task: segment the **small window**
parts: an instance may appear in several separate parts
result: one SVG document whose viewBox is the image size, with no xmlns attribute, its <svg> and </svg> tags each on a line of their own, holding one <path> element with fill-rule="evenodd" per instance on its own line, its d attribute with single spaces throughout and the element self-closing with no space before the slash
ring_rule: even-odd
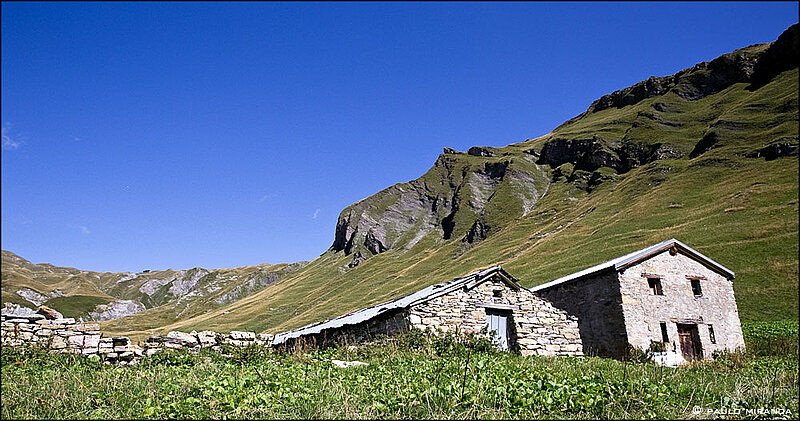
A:
<svg viewBox="0 0 800 421">
<path fill-rule="evenodd" d="M 648 279 L 648 284 L 652 295 L 663 295 L 663 291 L 660 278 L 650 277 Z"/>
<path fill-rule="evenodd" d="M 496 297 L 502 297 L 502 290 L 497 289 L 499 290 L 493 290 L 493 296 Z"/>
<path fill-rule="evenodd" d="M 662 342 L 669 342 L 669 339 L 667 331 L 667 327 L 666 322 L 661 322 L 660 325 L 662 338 Z"/>
<path fill-rule="evenodd" d="M 702 295 L 702 291 L 699 279 L 692 279 L 691 281 L 690 279 L 692 290 L 694 296 L 700 296 Z"/>
<path fill-rule="evenodd" d="M 710 341 L 712 344 L 716 344 L 716 340 L 714 331 L 713 326 L 714 325 L 709 324 L 708 327 L 708 329 Z"/>
</svg>

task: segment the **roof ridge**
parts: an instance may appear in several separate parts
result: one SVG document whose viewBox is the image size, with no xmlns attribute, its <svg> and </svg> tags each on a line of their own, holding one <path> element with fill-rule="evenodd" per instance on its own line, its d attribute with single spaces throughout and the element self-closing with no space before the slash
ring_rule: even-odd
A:
<svg viewBox="0 0 800 421">
<path fill-rule="evenodd" d="M 722 265 L 700 253 L 687 245 L 674 238 L 673 238 L 654 244 L 595 265 L 545 283 L 529 288 L 532 292 L 540 291 L 561 284 L 582 278 L 588 275 L 612 268 L 619 271 L 624 269 L 640 259 L 648 257 L 650 253 L 666 247 L 677 245 L 689 254 L 703 261 L 722 272 L 731 279 L 735 277 L 735 273 Z"/>
<path fill-rule="evenodd" d="M 493 271 L 503 270 L 501 266 L 497 265 L 488 268 L 472 272 L 464 276 L 436 284 L 430 285 L 419 290 L 403 296 L 326 320 L 309 324 L 295 329 L 276 334 L 274 338 L 274 343 L 279 344 L 288 339 L 314 333 L 318 333 L 324 329 L 356 324 L 370 319 L 385 311 L 392 309 L 403 308 L 432 299 L 476 278 L 485 276 Z M 354 317 L 361 315 L 364 317 Z"/>
</svg>

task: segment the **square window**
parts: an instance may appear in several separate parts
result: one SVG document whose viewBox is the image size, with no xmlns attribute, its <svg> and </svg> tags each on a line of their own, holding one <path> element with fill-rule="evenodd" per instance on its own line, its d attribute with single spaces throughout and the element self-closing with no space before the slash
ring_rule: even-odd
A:
<svg viewBox="0 0 800 421">
<path fill-rule="evenodd" d="M 691 281 L 690 279 L 693 294 L 696 296 L 700 296 L 702 295 L 702 291 L 699 279 L 692 279 Z"/>
<path fill-rule="evenodd" d="M 716 340 L 715 335 L 713 328 L 713 325 L 709 324 L 708 327 L 710 341 L 712 344 L 716 344 Z"/>
<path fill-rule="evenodd" d="M 666 322 L 661 322 L 660 325 L 661 328 L 662 342 L 669 342 L 669 339 L 667 331 L 667 327 Z"/>
<path fill-rule="evenodd" d="M 493 296 L 496 297 L 502 297 L 502 290 L 497 289 L 499 290 L 493 290 Z"/>
<path fill-rule="evenodd" d="M 660 278 L 657 278 L 652 277 L 648 278 L 648 284 L 652 295 L 663 295 L 663 291 Z"/>
</svg>

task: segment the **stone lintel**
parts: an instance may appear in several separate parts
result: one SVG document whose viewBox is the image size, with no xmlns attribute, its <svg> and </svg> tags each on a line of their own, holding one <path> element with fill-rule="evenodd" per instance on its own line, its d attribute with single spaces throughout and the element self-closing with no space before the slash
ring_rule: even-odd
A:
<svg viewBox="0 0 800 421">
<path fill-rule="evenodd" d="M 487 308 L 499 309 L 504 310 L 519 310 L 519 306 L 517 305 L 498 304 L 492 303 L 481 302 L 477 304 L 477 306 Z"/>
</svg>

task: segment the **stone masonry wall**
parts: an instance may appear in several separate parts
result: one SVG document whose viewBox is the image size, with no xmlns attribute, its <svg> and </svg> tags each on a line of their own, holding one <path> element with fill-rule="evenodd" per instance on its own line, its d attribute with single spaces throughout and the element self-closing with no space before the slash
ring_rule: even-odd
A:
<svg viewBox="0 0 800 421">
<path fill-rule="evenodd" d="M 619 274 L 624 316 L 630 344 L 643 349 L 649 348 L 651 341 L 661 342 L 660 322 L 666 323 L 670 346 L 668 350 L 680 353 L 678 338 L 677 323 L 697 324 L 699 337 L 704 358 L 711 358 L 715 351 L 734 350 L 745 346 L 731 280 L 680 252 L 673 256 L 666 251 L 631 267 Z M 646 275 L 658 275 L 661 280 L 663 295 L 653 295 L 649 287 Z M 700 280 L 702 295 L 694 296 L 688 276 L 705 278 Z M 708 325 L 713 325 L 715 343 L 711 342 Z"/>
<path fill-rule="evenodd" d="M 100 358 L 107 362 L 131 363 L 143 355 L 142 348 L 132 344 L 128 337 L 117 337 L 103 338 L 99 330 L 99 324 L 76 322 L 74 318 L 62 318 L 50 320 L 41 315 L 17 316 L 10 316 L 2 315 L 1 346 L 13 346 L 38 345 L 58 353 L 80 354 L 89 357 Z"/>
<path fill-rule="evenodd" d="M 622 310 L 622 300 L 619 290 L 619 284 L 616 271 L 611 270 L 606 272 L 596 274 L 592 277 L 558 285 L 536 292 L 541 296 L 548 300 L 560 309 L 577 318 L 585 355 L 620 358 L 624 356 L 628 342 L 626 334 L 626 328 Z"/>
<path fill-rule="evenodd" d="M 252 345 L 271 347 L 273 335 L 236 331 L 225 334 L 209 331 L 185 333 L 173 331 L 164 336 L 151 336 L 143 345 L 133 344 L 128 337 L 119 336 L 103 338 L 99 330 L 99 324 L 76 322 L 74 318 L 62 318 L 50 320 L 39 314 L 24 316 L 10 316 L 2 315 L 2 328 L 0 332 L 2 346 L 24 346 L 37 345 L 57 353 L 81 354 L 88 357 L 99 358 L 106 363 L 135 364 L 143 355 L 151 355 L 165 349 L 188 349 L 193 352 L 205 347 L 219 352 L 223 345 L 238 347 L 246 347 Z"/>
<path fill-rule="evenodd" d="M 492 307 L 510 310 L 513 323 L 510 323 L 510 348 L 524 355 L 552 355 L 575 356 L 584 355 L 577 320 L 533 293 L 525 289 L 515 290 L 499 279 L 494 278 L 486 281 L 466 291 L 462 288 L 413 307 L 409 309 L 408 315 L 409 325 L 418 329 L 465 334 L 471 333 L 485 334 L 487 326 L 486 307 Z M 498 290 L 500 297 L 495 296 Z"/>
</svg>

